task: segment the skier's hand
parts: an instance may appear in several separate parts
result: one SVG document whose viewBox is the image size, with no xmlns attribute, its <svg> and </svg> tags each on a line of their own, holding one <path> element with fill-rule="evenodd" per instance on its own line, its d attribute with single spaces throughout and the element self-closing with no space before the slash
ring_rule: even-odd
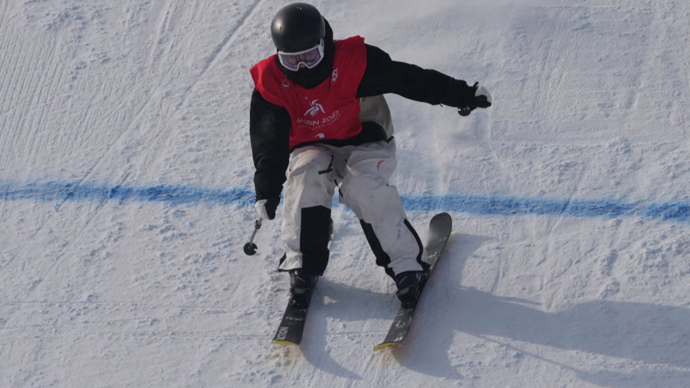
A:
<svg viewBox="0 0 690 388">
<path fill-rule="evenodd" d="M 462 107 L 458 109 L 458 113 L 462 116 L 468 116 L 474 109 L 479 108 L 489 108 L 492 104 L 492 96 L 484 86 L 479 87 L 476 81 L 472 88 L 474 91 L 474 99 L 466 107 Z"/>
<path fill-rule="evenodd" d="M 255 209 L 260 218 L 266 220 L 273 220 L 276 214 L 276 210 L 279 203 L 279 198 L 271 199 L 270 200 L 264 199 L 257 200 L 255 204 Z"/>
</svg>

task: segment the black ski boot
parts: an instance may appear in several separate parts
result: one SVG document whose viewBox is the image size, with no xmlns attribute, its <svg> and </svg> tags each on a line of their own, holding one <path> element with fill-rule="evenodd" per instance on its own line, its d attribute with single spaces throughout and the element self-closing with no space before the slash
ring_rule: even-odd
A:
<svg viewBox="0 0 690 388">
<path fill-rule="evenodd" d="M 318 276 L 305 273 L 301 270 L 289 270 L 290 278 L 290 304 L 300 307 L 306 307 L 308 306 L 313 288 L 318 278 Z"/>
<path fill-rule="evenodd" d="M 428 275 L 423 271 L 407 271 L 399 274 L 395 276 L 395 281 L 398 291 L 395 293 L 401 302 L 401 307 L 405 309 L 410 309 L 415 307 L 418 301 L 424 284 Z"/>
</svg>

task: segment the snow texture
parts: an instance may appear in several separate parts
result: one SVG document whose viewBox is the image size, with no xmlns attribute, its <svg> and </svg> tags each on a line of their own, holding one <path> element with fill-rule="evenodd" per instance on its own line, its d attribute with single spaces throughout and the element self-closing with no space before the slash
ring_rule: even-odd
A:
<svg viewBox="0 0 690 388">
<path fill-rule="evenodd" d="M 690 22 L 690 2 L 679 0 L 387 0 L 315 1 L 340 38 L 359 34 L 391 56 L 486 86 L 494 98 L 494 106 L 462 119 L 452 108 L 426 105 L 390 96 L 400 160 L 393 180 L 403 197 L 410 221 L 421 231 L 436 211 L 449 211 L 455 227 L 444 258 L 424 297 L 408 340 L 400 348 L 374 353 L 370 349 L 384 337 L 398 304 L 392 281 L 378 268 L 352 211 L 334 206 L 335 235 L 330 266 L 315 293 L 303 343 L 299 349 L 270 345 L 287 299 L 288 276 L 277 272 L 279 222 L 266 223 L 257 235 L 258 254 L 249 258 L 241 251 L 253 228 L 253 171 L 248 134 L 250 66 L 273 52 L 268 25 L 283 2 L 271 0 L 0 0 L 0 386 L 8 387 L 685 387 L 690 383 Z"/>
</svg>

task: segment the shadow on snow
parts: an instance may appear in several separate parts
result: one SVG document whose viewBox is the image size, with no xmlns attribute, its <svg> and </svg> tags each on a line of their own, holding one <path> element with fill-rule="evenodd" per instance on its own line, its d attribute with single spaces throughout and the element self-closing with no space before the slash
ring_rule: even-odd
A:
<svg viewBox="0 0 690 388">
<path fill-rule="evenodd" d="M 690 373 L 676 370 L 669 372 L 654 371 L 653 363 L 679 368 L 690 368 L 690 309 L 652 304 L 600 300 L 583 303 L 558 312 L 544 312 L 527 301 L 497 296 L 478 290 L 461 287 L 460 281 L 466 261 L 489 237 L 460 235 L 451 237 L 448 255 L 440 263 L 420 307 L 415 323 L 404 345 L 391 351 L 392 356 L 400 365 L 423 374 L 448 379 L 464 379 L 447 355 L 457 333 L 461 332 L 501 344 L 559 367 L 572 370 L 583 380 L 605 386 L 628 387 L 636 381 L 642 386 L 686 380 Z M 306 360 L 318 368 L 339 377 L 355 380 L 363 380 L 361 376 L 339 364 L 328 353 L 328 330 L 325 317 L 334 318 L 343 322 L 364 321 L 374 319 L 392 319 L 396 308 L 390 302 L 397 302 L 391 294 L 371 292 L 322 279 L 315 295 L 314 308 L 308 322 L 310 335 L 306 336 L 301 348 Z M 502 342 L 496 338 L 548 346 L 553 348 L 578 351 L 636 361 L 650 366 L 649 370 L 628 374 L 614 371 L 586 372 L 540 357 Z M 373 362 L 379 353 L 365 354 L 382 338 L 387 327 L 382 327 L 362 340 L 362 333 L 352 333 L 351 339 L 363 343 L 354 349 Z M 324 304 L 324 297 L 331 299 L 332 303 Z"/>
</svg>

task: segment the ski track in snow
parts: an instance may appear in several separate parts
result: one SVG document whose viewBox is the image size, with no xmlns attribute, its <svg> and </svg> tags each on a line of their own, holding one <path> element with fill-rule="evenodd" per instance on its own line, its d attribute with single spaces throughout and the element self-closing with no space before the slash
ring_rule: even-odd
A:
<svg viewBox="0 0 690 388">
<path fill-rule="evenodd" d="M 241 252 L 254 224 L 251 157 L 247 127 L 251 84 L 248 67 L 273 52 L 267 25 L 284 2 L 265 0 L 175 2 L 171 0 L 3 0 L 0 4 L 0 256 L 0 387 L 219 387 L 387 387 L 685 387 L 690 379 L 690 261 L 690 157 L 688 131 L 690 100 L 690 4 L 679 0 L 482 1 L 317 1 L 339 38 L 358 34 L 398 59 L 485 84 L 494 96 L 494 107 L 462 119 L 450 108 L 429 106 L 390 96 L 400 159 L 394 179 L 414 225 L 425 225 L 437 210 L 451 211 L 456 227 L 405 345 L 373 354 L 372 347 L 382 339 L 397 308 L 393 284 L 376 265 L 353 212 L 333 202 L 334 236 L 330 266 L 316 289 L 302 346 L 293 349 L 269 345 L 287 298 L 287 276 L 276 271 L 280 222 L 267 222 L 257 235 L 258 255 L 248 258 Z"/>
</svg>

